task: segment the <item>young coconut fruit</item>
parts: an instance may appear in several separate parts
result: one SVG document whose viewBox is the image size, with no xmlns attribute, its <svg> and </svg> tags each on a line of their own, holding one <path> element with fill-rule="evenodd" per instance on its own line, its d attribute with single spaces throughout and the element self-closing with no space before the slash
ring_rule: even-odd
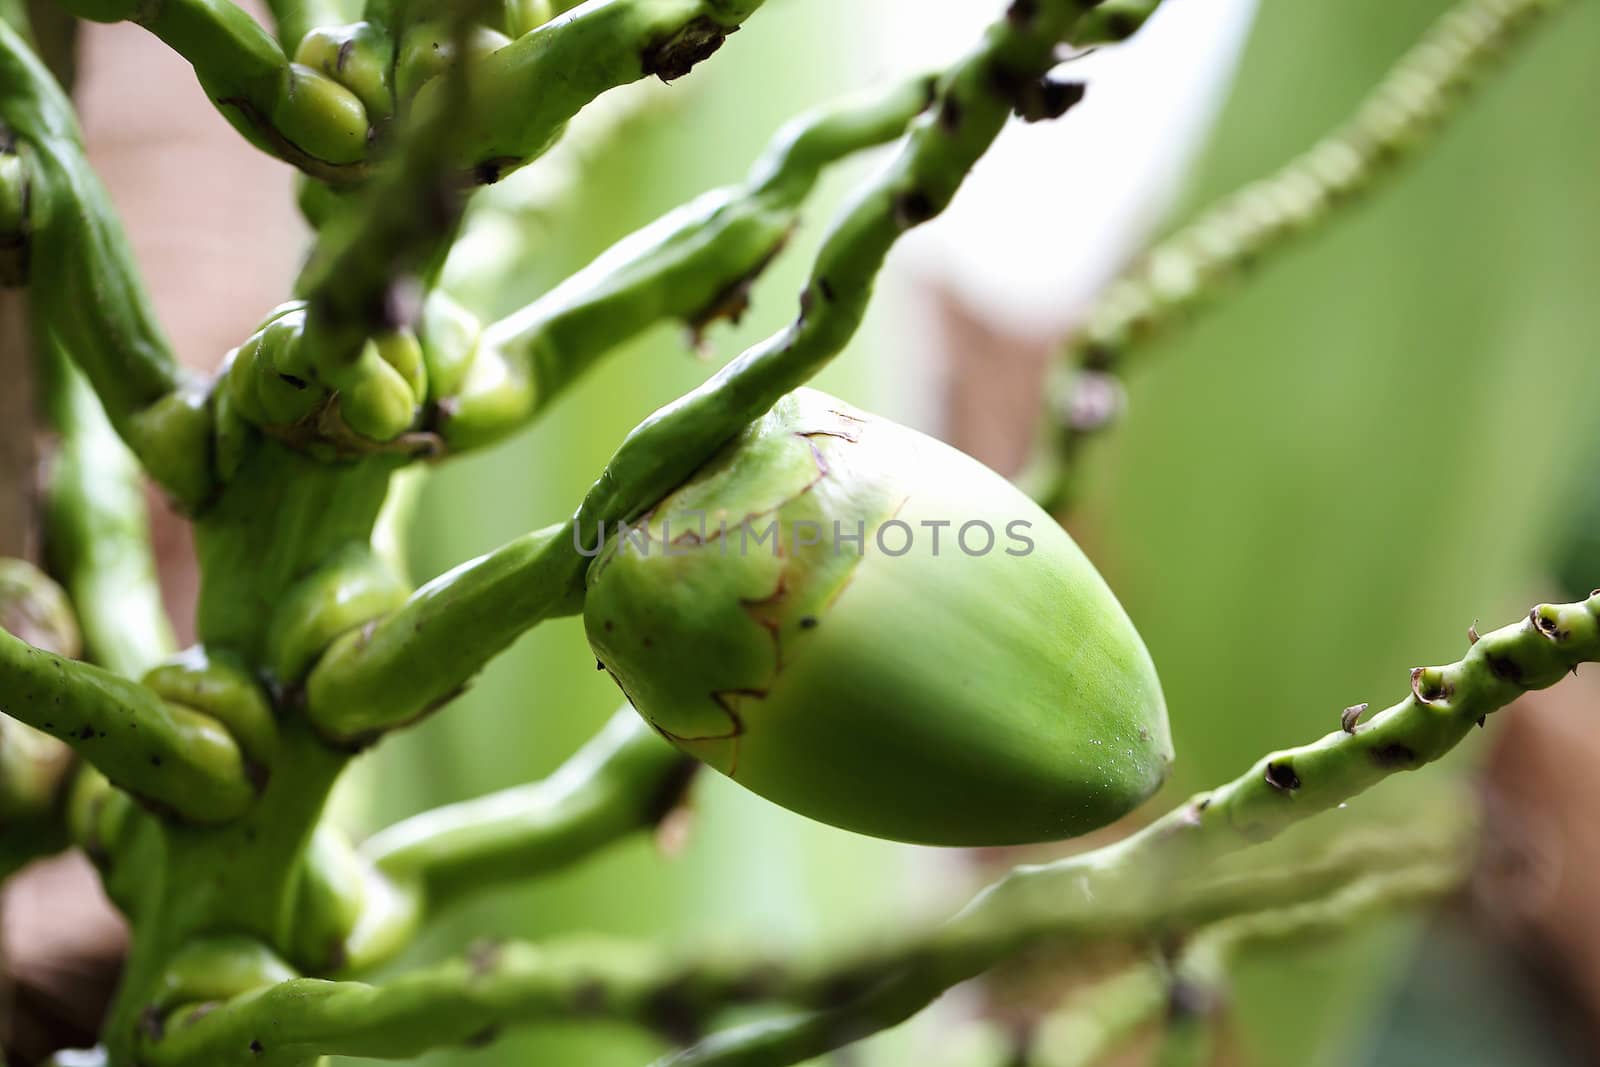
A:
<svg viewBox="0 0 1600 1067">
<path fill-rule="evenodd" d="M 1000 845 L 1066 838 L 1106 825 L 1152 795 L 1173 758 L 1163 696 L 1149 652 L 1103 579 L 1059 525 L 1006 480 L 952 447 L 805 388 L 785 398 L 634 525 L 610 528 L 592 545 L 584 618 L 591 646 L 637 710 L 672 743 L 755 792 L 800 814 L 868 835 L 938 845 Z"/>
</svg>

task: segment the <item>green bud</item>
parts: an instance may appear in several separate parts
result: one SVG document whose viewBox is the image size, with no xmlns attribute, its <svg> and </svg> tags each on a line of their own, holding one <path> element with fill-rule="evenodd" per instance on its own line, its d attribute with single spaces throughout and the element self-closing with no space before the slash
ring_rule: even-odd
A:
<svg viewBox="0 0 1600 1067">
<path fill-rule="evenodd" d="M 116 788 L 97 770 L 89 765 L 82 765 L 72 784 L 66 808 L 66 820 L 73 840 L 98 864 L 104 864 L 122 843 L 122 835 L 133 812 L 134 802 L 126 792 Z"/>
<path fill-rule="evenodd" d="M 279 957 L 255 939 L 236 935 L 226 935 L 191 941 L 172 956 L 154 994 L 152 1006 L 158 1009 L 167 1009 L 179 1004 L 219 1002 L 298 977 L 297 973 Z"/>
<path fill-rule="evenodd" d="M 211 655 L 202 647 L 196 646 L 151 669 L 141 681 L 144 686 L 154 692 L 176 710 L 182 709 L 199 714 L 221 725 L 236 742 L 241 753 L 259 768 L 271 767 L 277 744 L 277 728 L 270 704 L 261 688 L 247 671 L 224 658 Z"/>
<path fill-rule="evenodd" d="M 10 717 L 0 716 L 0 824 L 11 834 L 26 820 L 49 818 L 56 804 L 61 784 L 73 761 L 72 751 L 60 741 Z"/>
<path fill-rule="evenodd" d="M 454 60 L 455 45 L 451 23 L 444 20 L 426 20 L 412 24 L 404 34 L 396 66 L 396 86 L 400 99 L 408 101 L 413 99 L 425 84 L 450 67 Z M 506 35 L 486 26 L 474 25 L 469 31 L 467 54 L 469 62 L 491 54 L 511 41 Z"/>
<path fill-rule="evenodd" d="M 323 73 L 353 92 L 361 100 L 371 121 L 383 121 L 394 114 L 394 96 L 388 80 L 388 68 L 393 49 L 389 39 L 380 28 L 368 22 L 358 22 L 347 25 L 316 27 L 302 39 L 295 53 L 295 62 Z"/>
<path fill-rule="evenodd" d="M 279 602 L 269 629 L 268 666 L 277 681 L 287 685 L 302 680 L 319 657 L 339 637 L 398 608 L 407 598 L 407 589 L 367 545 L 353 545 L 336 555 L 329 563 L 295 584 Z"/>
<path fill-rule="evenodd" d="M 343 833 L 330 824 L 323 822 L 316 827 L 303 858 L 298 888 L 293 952 L 296 959 L 306 969 L 322 973 L 340 970 L 345 962 L 345 942 L 360 920 L 365 900 L 365 882 L 363 865 Z"/>
<path fill-rule="evenodd" d="M 171 490 L 178 500 L 195 502 L 207 499 L 213 486 L 213 474 L 209 446 L 214 426 L 207 391 L 197 383 L 187 383 L 137 413 L 130 419 L 129 442 L 140 458 L 146 470 L 157 482 Z"/>
<path fill-rule="evenodd" d="M 25 560 L 0 557 L 0 628 L 35 647 L 73 659 L 80 654 L 81 640 L 75 614 L 65 591 L 47 575 Z"/>
<path fill-rule="evenodd" d="M 267 424 L 265 409 L 259 397 L 258 386 L 262 372 L 259 367 L 260 337 L 259 332 L 225 357 L 222 375 L 223 390 L 228 396 L 232 409 L 247 420 L 257 424 Z"/>
<path fill-rule="evenodd" d="M 441 289 L 433 289 L 424 303 L 419 333 L 430 391 L 429 395 L 434 401 L 451 396 L 459 391 L 476 354 L 482 329 L 479 319 Z"/>
<path fill-rule="evenodd" d="M 448 397 L 449 403 L 441 413 L 438 430 L 451 450 L 465 450 L 492 443 L 524 425 L 537 400 L 535 385 L 522 361 L 507 358 L 499 348 L 480 344 L 457 394 Z"/>
<path fill-rule="evenodd" d="M 311 156 L 326 163 L 341 164 L 358 162 L 366 158 L 368 149 L 369 121 L 365 107 L 358 95 L 319 71 L 300 64 L 291 64 L 288 91 L 275 107 L 270 118 L 273 125 L 286 139 Z"/>
<path fill-rule="evenodd" d="M 355 364 L 341 372 L 338 387 L 339 412 L 345 423 L 354 433 L 375 442 L 391 441 L 410 428 L 416 419 L 419 398 L 405 375 L 385 360 L 376 344 L 368 341 Z"/>
<path fill-rule="evenodd" d="M 584 620 L 593 649 L 641 714 L 681 749 L 790 810 L 861 833 L 938 845 L 1004 845 L 1069 837 L 1109 824 L 1154 793 L 1172 757 L 1164 702 L 1155 670 L 1140 637 L 1102 578 L 1059 525 L 1006 480 L 941 442 L 861 412 L 819 392 L 802 390 L 786 398 L 653 509 L 637 535 L 611 536 L 590 568 Z"/>
<path fill-rule="evenodd" d="M 376 336 L 371 342 L 381 358 L 398 372 L 411 387 L 415 403 L 419 403 L 427 395 L 427 377 L 422 350 L 416 335 L 409 330 L 400 330 Z"/>
<path fill-rule="evenodd" d="M 252 340 L 260 347 L 253 370 L 256 378 L 254 391 L 267 426 L 291 426 L 307 418 L 327 397 L 327 391 L 314 385 L 302 357 L 305 314 L 304 309 L 296 309 L 274 318 Z"/>
</svg>

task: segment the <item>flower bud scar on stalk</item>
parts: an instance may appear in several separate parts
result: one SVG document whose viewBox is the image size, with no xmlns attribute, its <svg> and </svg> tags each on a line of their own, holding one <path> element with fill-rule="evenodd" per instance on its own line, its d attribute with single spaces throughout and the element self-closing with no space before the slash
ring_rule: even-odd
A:
<svg viewBox="0 0 1600 1067">
<path fill-rule="evenodd" d="M 1153 663 L 1134 627 L 1105 582 L 1065 532 L 1007 480 L 938 441 L 805 389 L 788 396 L 634 525 L 606 533 L 588 573 L 584 623 L 593 649 L 640 713 L 674 744 L 772 801 L 827 823 L 875 836 L 939 845 L 998 845 L 1064 838 L 1104 826 L 1152 795 L 1173 758 L 1164 701 Z"/>
</svg>

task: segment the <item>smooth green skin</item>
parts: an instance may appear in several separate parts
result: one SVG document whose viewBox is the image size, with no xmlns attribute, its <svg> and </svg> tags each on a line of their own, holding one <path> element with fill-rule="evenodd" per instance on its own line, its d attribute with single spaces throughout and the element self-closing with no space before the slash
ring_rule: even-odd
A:
<svg viewBox="0 0 1600 1067">
<path fill-rule="evenodd" d="M 299 42 L 294 53 L 295 62 L 319 71 L 349 89 L 362 103 L 370 120 L 376 123 L 388 120 L 395 111 L 395 100 L 389 77 L 393 46 L 381 28 L 364 21 L 349 24 L 320 26 L 307 33 Z"/>
<path fill-rule="evenodd" d="M 428 389 L 427 368 L 419 341 L 410 329 L 387 331 L 365 341 L 354 361 L 328 369 L 313 365 L 305 338 L 308 316 L 304 303 L 296 301 L 276 308 L 258 330 L 225 360 L 222 378 L 228 406 L 217 418 L 219 436 L 225 433 L 234 415 L 299 448 L 345 454 L 375 450 L 401 436 L 417 422 L 420 407 Z M 238 445 L 231 439 L 218 450 L 224 479 L 233 476 Z"/>
<path fill-rule="evenodd" d="M 422 586 L 399 609 L 374 625 L 336 640 L 312 671 L 306 683 L 307 713 L 327 737 L 354 744 L 413 720 L 452 698 L 484 665 L 530 627 L 546 619 L 576 614 L 581 610 L 582 587 L 572 581 L 570 528 L 564 525 L 529 533 Z"/>
<path fill-rule="evenodd" d="M 1331 811 L 1398 773 L 1439 760 L 1475 731 L 1479 722 L 1525 693 L 1554 686 L 1581 664 L 1600 659 L 1600 599 L 1600 592 L 1582 603 L 1537 605 L 1519 622 L 1485 633 L 1457 663 L 1416 670 L 1408 696 L 1369 718 L 1354 733 L 1338 729 L 1315 742 L 1269 754 L 1215 789 L 1196 794 L 1138 832 L 1108 846 L 1043 865 L 1019 866 L 983 890 L 968 905 L 906 954 L 904 964 L 884 968 L 889 977 L 840 1004 L 725 1031 L 653 1067 L 775 1067 L 809 1061 L 867 1034 L 899 1024 L 952 988 L 1044 938 L 1083 942 L 1111 938 L 1156 918 L 1145 942 L 1219 919 L 1303 904 L 1349 885 L 1351 860 L 1362 875 L 1397 872 L 1424 856 L 1424 871 L 1442 860 L 1464 866 L 1472 827 L 1457 802 L 1415 824 L 1421 832 L 1397 836 L 1394 821 L 1380 823 L 1368 841 L 1348 829 L 1336 846 L 1308 826 L 1298 851 L 1291 837 L 1268 843 L 1318 813 Z M 1394 759 L 1400 751 L 1411 755 L 1402 765 Z"/>
<path fill-rule="evenodd" d="M 1069 837 L 1109 824 L 1154 793 L 1173 757 L 1160 687 L 1148 653 L 1111 591 L 1062 529 L 1000 476 L 932 438 L 861 413 L 818 391 L 799 390 L 653 510 L 648 524 L 654 552 L 616 535 L 590 569 L 584 621 L 592 646 L 641 714 L 675 744 L 746 787 L 792 810 L 858 832 L 931 845 L 1004 845 Z M 995 534 L 994 551 L 974 556 L 957 547 L 958 528 L 984 521 Z M 903 556 L 888 555 L 875 537 L 891 518 L 911 525 L 913 545 Z M 781 557 L 736 531 L 748 521 L 757 532 L 774 519 L 785 542 Z M 835 522 L 851 533 L 863 522 L 869 539 L 864 555 L 831 541 Z M 1005 537 L 1009 523 L 1024 521 L 1032 552 Z M 709 513 L 710 540 L 694 545 L 695 512 Z M 940 553 L 923 522 L 947 522 Z M 810 546 L 802 522 L 817 523 L 822 543 Z M 891 552 L 901 545 L 898 529 L 882 532 Z M 970 546 L 981 551 L 985 536 L 975 527 Z M 720 517 L 734 532 L 716 537 Z"/>
<path fill-rule="evenodd" d="M 286 53 L 292 53 L 308 35 L 320 28 L 349 24 L 358 14 L 362 5 L 359 0 L 267 0 L 266 4 L 276 28 L 278 39 Z"/>
<path fill-rule="evenodd" d="M 456 44 L 449 20 L 428 20 L 410 24 L 405 29 L 394 66 L 394 87 L 399 99 L 408 104 L 424 85 L 441 74 L 457 61 Z M 475 25 L 470 30 L 464 43 L 466 60 L 475 64 L 510 43 L 510 37 L 487 26 Z"/>
</svg>

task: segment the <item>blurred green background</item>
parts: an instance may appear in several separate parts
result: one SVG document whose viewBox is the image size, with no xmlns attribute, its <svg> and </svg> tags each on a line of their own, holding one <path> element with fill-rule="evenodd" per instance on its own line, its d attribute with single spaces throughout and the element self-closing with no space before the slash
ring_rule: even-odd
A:
<svg viewBox="0 0 1600 1067">
<path fill-rule="evenodd" d="M 1420 163 L 1335 228 L 1286 254 L 1181 337 L 1153 348 L 1132 381 L 1130 417 L 1093 456 L 1093 488 L 1073 524 L 1144 632 L 1165 683 L 1181 762 L 1167 800 L 1235 774 L 1266 749 L 1305 741 L 1333 729 L 1345 704 L 1396 699 L 1410 666 L 1458 657 L 1473 619 L 1498 626 L 1545 593 L 1545 571 L 1597 393 L 1600 253 L 1600 5 L 1576 4 L 1536 36 Z M 812 824 L 704 775 L 688 851 L 669 859 L 636 841 L 550 883 L 491 894 L 454 914 L 415 956 L 428 958 L 481 934 L 536 936 L 580 929 L 742 942 L 806 943 L 909 923 L 959 900 L 974 877 L 959 855 L 891 846 Z M 502 311 L 526 301 L 624 233 L 707 187 L 738 178 L 775 125 L 801 107 L 871 78 L 895 43 L 854 32 L 853 0 L 775 0 L 719 56 L 637 115 L 589 161 L 573 200 L 545 221 L 498 300 Z M 500 660 L 458 705 L 367 757 L 360 817 L 367 825 L 546 774 L 616 708 L 615 687 L 595 670 L 577 623 L 543 626 Z M 623 351 L 563 399 L 536 430 L 490 453 L 443 467 L 425 489 L 414 544 L 415 571 L 426 577 L 568 511 L 629 426 L 709 371 L 668 328 Z M 1340 119 L 1439 11 L 1442 0 L 1300 0 L 1263 5 L 1234 88 L 1175 219 L 1287 159 Z M 1510 1063 L 1488 1037 L 1452 1051 L 1450 1015 L 1413 1005 L 1406 1050 L 1381 1033 L 1418 924 L 1395 921 L 1341 944 L 1254 960 L 1240 980 L 1238 1038 L 1246 1063 Z M 433 1055 L 428 1065 L 642 1065 L 659 1049 L 635 1033 L 570 1029 L 511 1033 L 491 1049 Z M 918 353 L 903 351 L 907 310 L 887 301 L 823 386 L 892 416 L 907 403 L 880 366 L 916 375 Z M 713 333 L 717 360 L 787 319 L 807 252 L 842 185 L 834 180 L 791 252 L 761 284 L 745 325 Z M 873 1043 L 857 1064 L 943 1063 L 912 1033 Z M 1372 820 L 1428 782 L 1418 775 L 1326 818 Z M 1518 1042 L 1512 989 L 1503 1036 L 1535 1063 L 1535 1049 Z"/>
</svg>

